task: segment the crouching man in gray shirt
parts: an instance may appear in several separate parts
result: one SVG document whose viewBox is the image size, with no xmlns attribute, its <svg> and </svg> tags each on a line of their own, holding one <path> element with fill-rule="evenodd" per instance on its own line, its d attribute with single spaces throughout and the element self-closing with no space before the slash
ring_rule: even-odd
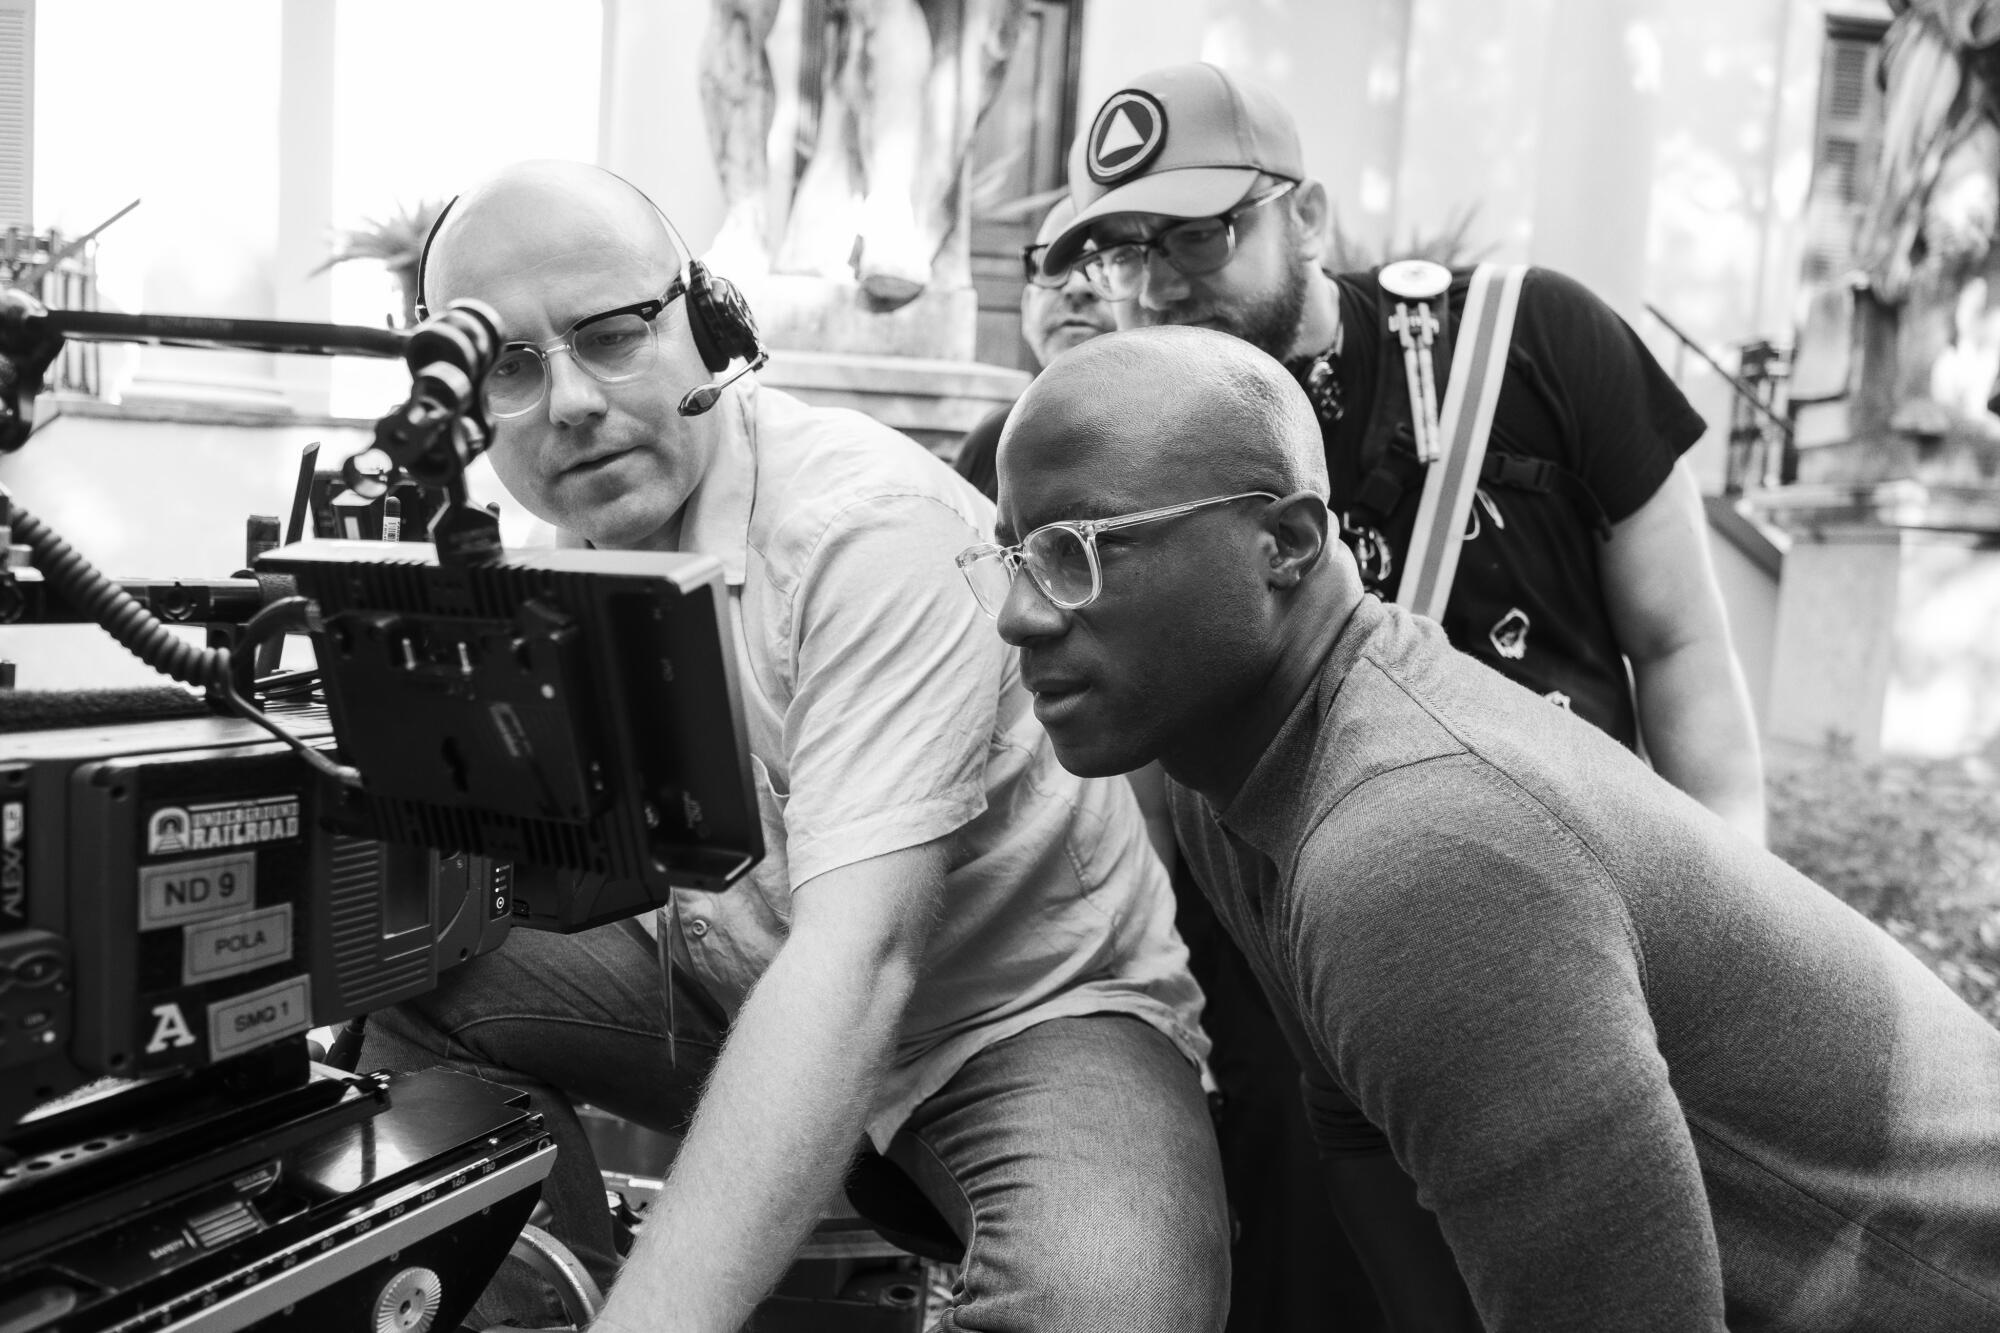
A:
<svg viewBox="0 0 2000 1333">
<path fill-rule="evenodd" d="M 1157 758 L 1174 781 L 1176 830 L 1205 889 L 1258 973 L 1300 1056 L 1342 1218 L 1401 1327 L 1507 1330 L 2000 1330 L 2000 1036 L 1876 927 L 1674 789 L 1612 740 L 1451 648 L 1437 625 L 1363 595 L 1351 558 L 1330 536 L 1319 433 L 1308 402 L 1280 366 L 1238 339 L 1178 327 L 1111 334 L 1059 358 L 1014 409 L 999 451 L 998 546 L 972 548 L 959 563 L 1010 644 L 1061 762 L 1078 775 L 1121 774 Z"/>
</svg>

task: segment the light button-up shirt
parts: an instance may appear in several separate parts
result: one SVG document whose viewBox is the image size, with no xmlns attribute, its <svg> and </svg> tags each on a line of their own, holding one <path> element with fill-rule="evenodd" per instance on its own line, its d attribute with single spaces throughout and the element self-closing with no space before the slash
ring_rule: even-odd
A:
<svg viewBox="0 0 2000 1333">
<path fill-rule="evenodd" d="M 683 513 L 681 547 L 723 563 L 767 858 L 725 892 L 676 891 L 675 961 L 691 968 L 731 1018 L 786 938 L 794 890 L 827 871 L 950 836 L 953 840 L 941 911 L 890 1067 L 868 1127 L 877 1148 L 974 1053 L 1035 1024 L 1059 1017 L 1118 1012 L 1148 1021 L 1197 1063 L 1208 1049 L 1197 1023 L 1202 1000 L 1173 924 L 1174 899 L 1127 782 L 1076 777 L 1061 767 L 1018 678 L 1017 660 L 969 595 L 952 557 L 992 534 L 993 505 L 914 442 L 856 412 L 809 407 L 784 393 L 747 382 L 724 396 L 725 439 Z"/>
</svg>

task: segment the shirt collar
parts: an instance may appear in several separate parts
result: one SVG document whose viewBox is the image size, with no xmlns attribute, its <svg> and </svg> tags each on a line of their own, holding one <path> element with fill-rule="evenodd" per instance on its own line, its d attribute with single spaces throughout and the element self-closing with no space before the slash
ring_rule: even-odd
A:
<svg viewBox="0 0 2000 1333">
<path fill-rule="evenodd" d="M 1387 612 L 1377 599 L 1364 596 L 1344 625 L 1320 667 L 1312 687 L 1305 690 L 1230 804 L 1217 815 L 1222 825 L 1279 866 L 1287 864 L 1304 829 L 1302 825 L 1314 815 L 1315 775 L 1324 762 L 1319 743 L 1344 682 Z"/>
<path fill-rule="evenodd" d="M 757 457 L 755 448 L 757 396 L 753 380 L 724 392 L 716 410 L 726 413 L 714 458 L 683 509 L 679 550 L 713 556 L 722 564 L 727 585 L 740 588 L 745 581 L 757 476 Z"/>
</svg>

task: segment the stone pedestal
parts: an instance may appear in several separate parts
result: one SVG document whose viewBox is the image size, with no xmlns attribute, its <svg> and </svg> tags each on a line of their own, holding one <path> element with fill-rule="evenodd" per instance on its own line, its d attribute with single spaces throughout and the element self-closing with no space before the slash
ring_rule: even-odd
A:
<svg viewBox="0 0 2000 1333">
<path fill-rule="evenodd" d="M 950 289 L 932 288 L 901 308 L 885 311 L 870 308 L 855 283 L 800 275 L 774 274 L 737 281 L 753 311 L 766 344 L 774 348 L 969 362 L 973 359 L 977 314 L 977 291 L 969 285 Z"/>
<path fill-rule="evenodd" d="M 1885 752 L 1938 756 L 1960 755 L 2000 747 L 2000 488 L 1898 481 L 1853 485 L 1801 484 L 1756 494 L 1750 504 L 1793 536 L 1779 593 L 1766 732 L 1772 740 L 1819 747 L 1835 742 L 1866 758 Z"/>
<path fill-rule="evenodd" d="M 1011 403 L 1027 387 L 1028 374 L 972 360 L 977 313 L 977 295 L 971 287 L 928 291 L 915 301 L 893 311 L 870 311 L 852 281 L 775 274 L 738 281 L 772 356 L 759 379 L 815 404 L 856 409 L 913 437 L 949 462 L 962 436 L 996 407 Z"/>
<path fill-rule="evenodd" d="M 1030 378 L 1023 372 L 966 360 L 943 360 L 909 356 L 776 350 L 758 379 L 817 405 L 853 408 L 915 438 L 949 462 L 963 434 L 995 408 L 1011 403 L 1026 387 Z"/>
</svg>

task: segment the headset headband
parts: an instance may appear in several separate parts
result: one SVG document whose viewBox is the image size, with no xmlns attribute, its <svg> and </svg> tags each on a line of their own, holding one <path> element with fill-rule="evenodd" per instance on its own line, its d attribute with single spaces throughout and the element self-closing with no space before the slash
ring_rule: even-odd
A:
<svg viewBox="0 0 2000 1333">
<path fill-rule="evenodd" d="M 695 260 L 689 247 L 671 219 L 650 195 L 623 176 L 606 168 L 596 168 L 619 181 L 645 201 L 654 212 L 668 234 L 678 256 L 677 268 L 684 284 L 691 284 Z M 414 312 L 420 321 L 430 317 L 427 295 L 428 257 L 446 218 L 462 196 L 454 195 L 440 211 L 427 233 L 420 251 L 417 269 L 418 292 Z"/>
</svg>

